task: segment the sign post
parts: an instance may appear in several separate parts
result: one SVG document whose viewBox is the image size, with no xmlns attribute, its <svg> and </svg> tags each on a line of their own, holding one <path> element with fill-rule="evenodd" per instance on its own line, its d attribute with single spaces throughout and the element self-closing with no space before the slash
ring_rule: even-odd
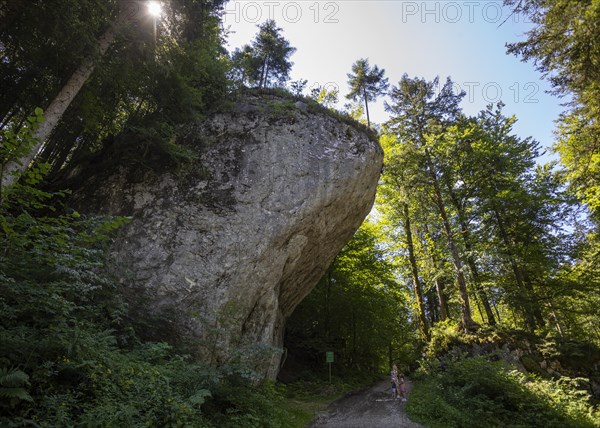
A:
<svg viewBox="0 0 600 428">
<path fill-rule="evenodd" d="M 329 382 L 331 385 L 331 363 L 335 362 L 334 361 L 334 352 L 332 352 L 328 351 L 327 353 L 326 351 L 326 363 L 328 363 L 329 367 Z"/>
</svg>

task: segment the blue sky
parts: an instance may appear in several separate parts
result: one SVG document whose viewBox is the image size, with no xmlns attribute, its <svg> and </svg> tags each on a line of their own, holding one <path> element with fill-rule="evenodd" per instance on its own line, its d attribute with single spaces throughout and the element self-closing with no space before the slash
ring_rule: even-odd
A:
<svg viewBox="0 0 600 428">
<path fill-rule="evenodd" d="M 522 137 L 532 136 L 545 147 L 552 146 L 554 121 L 562 110 L 559 99 L 546 93 L 549 87 L 532 65 L 506 53 L 505 43 L 523 40 L 525 31 L 532 25 L 522 16 L 514 15 L 497 0 L 471 1 L 434 0 L 424 1 L 397 0 L 289 1 L 269 1 L 231 0 L 226 6 L 224 24 L 231 32 L 228 38 L 230 50 L 252 40 L 257 31 L 257 25 L 272 17 L 283 30 L 283 34 L 297 50 L 293 57 L 292 79 L 308 79 L 308 87 L 318 84 L 339 87 L 342 105 L 346 101 L 343 96 L 348 90 L 346 75 L 357 58 L 368 58 L 371 63 L 385 69 L 391 84 L 397 84 L 403 74 L 431 79 L 439 75 L 442 81 L 449 75 L 466 93 L 462 106 L 466 114 L 475 114 L 489 103 L 501 100 L 506 104 L 505 115 L 515 114 L 519 120 L 514 130 Z M 381 99 L 371 110 L 372 121 L 380 123 L 388 119 Z"/>
</svg>

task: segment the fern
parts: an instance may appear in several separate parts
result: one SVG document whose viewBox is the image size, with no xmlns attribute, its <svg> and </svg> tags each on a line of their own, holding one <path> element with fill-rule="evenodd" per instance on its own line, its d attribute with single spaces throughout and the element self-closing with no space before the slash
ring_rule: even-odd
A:
<svg viewBox="0 0 600 428">
<path fill-rule="evenodd" d="M 32 398 L 24 387 L 29 385 L 29 376 L 24 372 L 15 368 L 2 367 L 0 370 L 0 407 L 14 407 L 21 401 L 33 401 Z"/>
<path fill-rule="evenodd" d="M 11 399 L 15 399 L 28 401 L 32 401 L 31 397 L 24 388 L 16 387 L 12 387 L 8 388 L 0 387 L 0 397 Z"/>
<path fill-rule="evenodd" d="M 27 374 L 20 370 L 13 368 L 9 368 L 4 367 L 0 369 L 0 385 L 4 387 L 19 387 L 28 384 L 29 378 Z"/>
<path fill-rule="evenodd" d="M 201 389 L 195 392 L 195 394 L 188 398 L 188 402 L 193 405 L 201 406 L 205 402 L 207 397 L 212 397 L 212 395 L 210 391 L 206 389 Z"/>
</svg>

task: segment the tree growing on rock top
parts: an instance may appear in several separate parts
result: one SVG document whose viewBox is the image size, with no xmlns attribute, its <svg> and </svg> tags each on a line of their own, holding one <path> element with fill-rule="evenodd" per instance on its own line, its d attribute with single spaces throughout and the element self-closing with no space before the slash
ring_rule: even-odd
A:
<svg viewBox="0 0 600 428">
<path fill-rule="evenodd" d="M 292 81 L 289 85 L 291 92 L 297 97 L 301 96 L 308 82 L 308 80 L 304 79 L 300 79 L 298 80 Z"/>
<path fill-rule="evenodd" d="M 364 100 L 368 126 L 370 126 L 370 119 L 368 105 L 368 101 L 375 101 L 380 96 L 385 94 L 389 86 L 388 79 L 384 77 L 385 69 L 379 69 L 377 65 L 370 67 L 368 59 L 358 59 L 352 66 L 352 73 L 348 73 L 348 83 L 350 87 L 350 92 L 346 97 L 353 101 Z"/>
<path fill-rule="evenodd" d="M 289 75 L 293 63 L 288 59 L 296 50 L 281 34 L 282 29 L 277 26 L 275 20 L 269 20 L 258 26 L 259 30 L 253 42 L 249 45 L 245 45 L 240 49 L 236 49 L 232 55 L 232 60 L 234 71 L 240 81 L 259 88 L 264 88 L 275 85 L 282 85 L 289 80 Z"/>
<path fill-rule="evenodd" d="M 318 85 L 314 87 L 311 91 L 311 98 L 315 100 L 318 103 L 332 110 L 338 101 L 339 89 L 335 85 L 328 87 L 329 84 L 324 86 Z"/>
</svg>

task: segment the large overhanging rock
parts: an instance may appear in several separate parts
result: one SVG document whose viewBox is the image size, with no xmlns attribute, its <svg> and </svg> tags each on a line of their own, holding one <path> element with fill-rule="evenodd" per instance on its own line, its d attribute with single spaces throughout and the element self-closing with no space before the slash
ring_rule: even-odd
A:
<svg viewBox="0 0 600 428">
<path fill-rule="evenodd" d="M 322 110 L 284 99 L 248 96 L 231 111 L 190 127 L 181 144 L 197 153 L 198 159 L 183 170 L 141 173 L 123 165 L 88 178 L 75 193 L 74 203 L 90 212 L 133 216 L 112 249 L 112 269 L 124 286 L 133 309 L 171 326 L 149 325 L 154 329 L 167 330 L 190 343 L 194 353 L 218 365 L 233 357 L 257 358 L 256 368 L 269 378 L 277 374 L 279 362 L 278 353 L 273 351 L 267 359 L 258 351 L 282 347 L 284 321 L 316 284 L 341 248 L 349 241 L 372 207 L 383 158 L 381 147 L 366 132 Z"/>
</svg>

